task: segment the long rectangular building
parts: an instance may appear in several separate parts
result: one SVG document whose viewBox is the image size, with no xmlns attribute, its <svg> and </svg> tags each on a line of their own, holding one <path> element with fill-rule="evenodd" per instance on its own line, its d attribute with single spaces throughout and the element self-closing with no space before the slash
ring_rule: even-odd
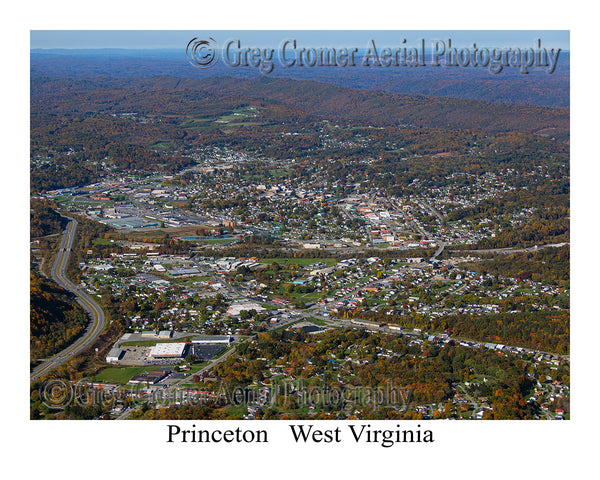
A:
<svg viewBox="0 0 600 480">
<path fill-rule="evenodd" d="M 192 338 L 192 343 L 197 344 L 228 344 L 232 341 L 232 337 L 228 335 L 210 335 L 208 336 L 197 336 Z"/>
<path fill-rule="evenodd" d="M 186 343 L 159 343 L 151 347 L 148 357 L 156 359 L 157 358 L 181 358 L 184 356 L 186 348 Z"/>
</svg>

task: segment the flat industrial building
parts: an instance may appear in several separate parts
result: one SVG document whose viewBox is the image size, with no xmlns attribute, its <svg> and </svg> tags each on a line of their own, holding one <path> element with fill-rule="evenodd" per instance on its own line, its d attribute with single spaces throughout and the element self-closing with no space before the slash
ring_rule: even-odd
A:
<svg viewBox="0 0 600 480">
<path fill-rule="evenodd" d="M 267 309 L 257 303 L 247 302 L 241 302 L 239 303 L 234 303 L 228 308 L 227 313 L 232 316 L 239 316 L 242 310 L 249 311 L 253 310 L 260 314 Z"/>
<path fill-rule="evenodd" d="M 201 271 L 197 268 L 178 268 L 174 269 L 168 270 L 168 274 L 172 276 L 180 276 L 193 275 L 197 275 L 201 273 Z"/>
<path fill-rule="evenodd" d="M 192 338 L 192 343 L 197 344 L 228 344 L 232 342 L 232 337 L 228 335 L 202 335 L 200 336 L 196 336 Z"/>
<path fill-rule="evenodd" d="M 123 349 L 117 347 L 113 347 L 109 352 L 106 357 L 106 362 L 109 363 L 116 363 L 123 357 L 124 353 Z"/>
<path fill-rule="evenodd" d="M 184 355 L 186 347 L 186 343 L 160 343 L 151 347 L 148 357 L 151 358 L 182 358 Z"/>
</svg>

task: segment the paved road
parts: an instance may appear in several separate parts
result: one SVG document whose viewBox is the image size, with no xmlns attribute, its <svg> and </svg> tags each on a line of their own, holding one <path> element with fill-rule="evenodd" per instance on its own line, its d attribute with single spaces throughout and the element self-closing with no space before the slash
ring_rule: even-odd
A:
<svg viewBox="0 0 600 480">
<path fill-rule="evenodd" d="M 31 372 L 30 376 L 30 380 L 35 380 L 46 374 L 71 358 L 92 343 L 104 328 L 106 321 L 104 313 L 101 308 L 87 293 L 76 286 L 66 277 L 65 272 L 74 239 L 77 223 L 75 219 L 69 219 L 70 221 L 64 233 L 55 262 L 51 270 L 51 275 L 54 281 L 63 288 L 72 292 L 77 296 L 77 300 L 88 313 L 92 319 L 83 335 L 71 345 L 52 357 L 44 361 Z"/>
<path fill-rule="evenodd" d="M 430 205 L 426 202 L 424 200 L 420 200 L 420 204 L 422 204 L 422 209 L 423 207 L 426 209 L 435 216 L 436 216 L 440 223 L 440 225 L 444 225 L 444 220 L 442 215 Z"/>
<path fill-rule="evenodd" d="M 427 203 L 423 200 L 415 201 L 420 207 L 422 210 L 430 212 L 432 215 L 436 216 L 441 226 L 444 224 L 444 220 L 441 214 Z M 441 254 L 444 249 L 446 245 L 441 238 L 435 238 L 429 234 L 428 238 L 433 238 L 437 241 L 438 247 L 436 251 L 430 259 L 430 260 L 434 260 Z"/>
<path fill-rule="evenodd" d="M 462 385 L 458 384 L 457 386 L 461 391 L 466 398 L 469 403 L 473 406 L 473 412 L 471 416 L 473 418 L 475 418 L 480 408 L 478 403 L 470 396 Z"/>
<path fill-rule="evenodd" d="M 437 241 L 439 245 L 436 251 L 433 255 L 430 260 L 434 260 L 436 258 L 441 254 L 445 247 L 445 242 L 444 244 L 441 240 L 437 239 Z"/>
</svg>

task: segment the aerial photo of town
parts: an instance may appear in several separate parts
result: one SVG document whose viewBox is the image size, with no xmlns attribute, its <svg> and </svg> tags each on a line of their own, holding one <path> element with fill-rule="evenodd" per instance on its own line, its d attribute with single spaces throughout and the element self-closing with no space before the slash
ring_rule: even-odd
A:
<svg viewBox="0 0 600 480">
<path fill-rule="evenodd" d="M 323 57 L 323 50 L 295 48 L 296 67 L 261 73 L 249 48 L 233 68 L 226 56 L 213 68 L 196 68 L 186 55 L 189 34 L 176 50 L 110 52 L 31 50 L 30 141 L 30 419 L 45 419 L 428 420 L 570 420 L 570 176 L 569 51 L 557 52 L 550 40 L 524 42 L 537 56 L 528 74 L 507 65 L 500 74 L 473 67 L 307 68 L 302 65 Z M 391 46 L 375 34 L 372 42 L 356 41 L 356 47 Z M 376 54 L 358 49 L 355 60 Z M 233 35 L 209 35 L 222 43 Z M 550 50 L 556 63 L 549 74 Z M 279 32 L 279 40 L 295 36 Z"/>
</svg>

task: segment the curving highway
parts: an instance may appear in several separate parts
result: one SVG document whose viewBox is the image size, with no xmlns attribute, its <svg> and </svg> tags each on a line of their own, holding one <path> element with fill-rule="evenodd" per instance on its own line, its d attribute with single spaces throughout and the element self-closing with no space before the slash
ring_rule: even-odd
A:
<svg viewBox="0 0 600 480">
<path fill-rule="evenodd" d="M 77 225 L 76 220 L 69 218 L 70 221 L 63 235 L 57 256 L 51 271 L 51 275 L 54 281 L 63 288 L 72 292 L 77 296 L 77 300 L 88 313 L 92 320 L 83 335 L 72 344 L 52 357 L 45 360 L 31 372 L 30 377 L 31 381 L 38 379 L 71 358 L 93 342 L 104 328 L 106 321 L 104 313 L 101 308 L 87 293 L 76 286 L 65 276 L 65 272 L 72 246 Z"/>
</svg>

